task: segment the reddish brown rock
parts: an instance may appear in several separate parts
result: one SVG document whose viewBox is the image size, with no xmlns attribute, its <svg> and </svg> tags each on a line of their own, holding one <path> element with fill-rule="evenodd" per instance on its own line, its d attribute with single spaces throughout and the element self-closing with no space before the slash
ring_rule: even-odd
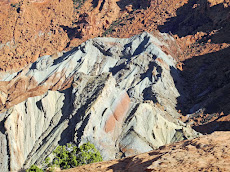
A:
<svg viewBox="0 0 230 172">
<path fill-rule="evenodd" d="M 112 115 L 110 117 L 106 122 L 105 126 L 105 130 L 108 134 L 108 132 L 112 132 L 114 130 L 115 126 L 121 124 L 123 122 L 123 118 L 124 118 L 129 108 L 130 100 L 130 99 L 127 93 L 125 91 L 125 93 L 121 98 L 120 102 L 118 102 L 117 106 L 116 106 L 114 111 Z"/>
<path fill-rule="evenodd" d="M 73 79 L 73 75 L 70 77 L 66 78 L 65 73 L 63 72 L 59 73 L 57 72 L 52 75 L 45 81 L 41 84 L 38 84 L 36 80 L 33 77 L 29 76 L 23 76 L 21 77 L 20 75 L 10 81 L 0 81 L 0 110 L 1 112 L 25 100 L 30 97 L 33 97 L 41 95 L 45 93 L 49 90 L 63 90 L 68 88 L 71 86 Z"/>
<path fill-rule="evenodd" d="M 7 3 L 3 2 L 0 2 L 0 44 L 1 42 L 0 55 L 1 61 L 0 66 L 1 70 L 10 70 L 14 69 L 16 70 L 26 66 L 32 62 L 36 61 L 37 58 L 45 54 L 52 54 L 57 51 L 61 51 L 65 48 L 67 43 L 68 43 L 69 39 L 66 33 L 62 28 L 62 26 L 67 26 L 72 24 L 73 9 L 73 5 L 72 0 L 61 0 L 63 1 L 55 0 L 41 0 L 37 1 L 23 0 L 19 2 L 15 1 L 11 1 Z"/>
<path fill-rule="evenodd" d="M 63 170 L 63 172 L 82 172 L 89 171 L 87 172 L 100 171 L 102 172 L 107 171 L 119 171 L 121 172 L 126 171 L 130 172 L 151 171 L 202 171 L 228 171 L 230 167 L 229 161 L 230 161 L 230 132 L 215 132 L 215 133 L 191 140 L 184 141 L 169 145 L 163 146 L 159 149 L 146 153 L 122 159 L 103 162 L 95 163 L 78 167 L 73 169 Z"/>
<path fill-rule="evenodd" d="M 229 14 L 228 10 L 229 6 L 229 0 L 225 1 L 220 0 L 211 0 L 206 3 L 198 2 L 195 4 L 188 0 L 184 0 L 179 2 L 177 0 L 163 1 L 128 1 L 108 0 L 104 1 L 100 0 L 94 2 L 87 0 L 76 12 L 73 17 L 74 10 L 72 0 L 55 1 L 45 0 L 35 0 L 7 1 L 5 0 L 1 2 L 0 11 L 0 36 L 1 46 L 0 56 L 2 60 L 0 64 L 0 70 L 16 70 L 26 66 L 44 54 L 52 54 L 61 51 L 67 47 L 68 50 L 73 47 L 77 46 L 88 39 L 100 36 L 125 37 L 129 37 L 140 33 L 144 31 L 153 32 L 158 29 L 162 32 L 168 32 L 174 35 L 182 49 L 180 60 L 182 60 L 204 54 L 221 50 L 229 46 L 229 33 Z M 206 16 L 208 23 L 205 18 L 200 19 L 199 16 Z M 179 21 L 182 15 L 184 20 Z M 217 10 L 220 15 L 215 15 Z M 209 40 L 206 44 L 205 38 Z M 203 44 L 197 43 L 202 41 Z"/>
<path fill-rule="evenodd" d="M 114 21 L 120 16 L 120 9 L 118 5 L 117 4 L 118 0 L 108 0 L 104 1 L 100 0 L 92 3 L 92 1 L 86 1 L 82 7 L 80 8 L 79 12 L 80 13 L 75 16 L 75 20 L 77 21 L 75 28 L 75 33 L 76 31 L 78 35 L 74 35 L 74 32 L 73 34 L 70 43 L 69 47 L 74 47 L 89 39 L 96 37 L 103 34 L 109 27 L 112 23 Z"/>
</svg>

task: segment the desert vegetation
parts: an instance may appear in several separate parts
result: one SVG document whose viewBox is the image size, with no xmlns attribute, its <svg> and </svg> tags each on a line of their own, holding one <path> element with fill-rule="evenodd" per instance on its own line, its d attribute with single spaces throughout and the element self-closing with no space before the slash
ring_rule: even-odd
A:
<svg viewBox="0 0 230 172">
<path fill-rule="evenodd" d="M 48 171 L 53 171 L 53 169 L 57 167 L 57 168 L 66 169 L 75 167 L 83 165 L 102 161 L 102 157 L 100 153 L 95 147 L 94 145 L 88 142 L 78 147 L 72 143 L 68 143 L 67 145 L 59 146 L 53 151 L 54 158 L 51 161 L 51 157 L 47 157 L 44 162 L 44 167 L 42 168 L 37 167 L 36 165 L 32 165 L 27 171 L 28 172 L 41 172 L 46 169 L 48 169 Z"/>
</svg>

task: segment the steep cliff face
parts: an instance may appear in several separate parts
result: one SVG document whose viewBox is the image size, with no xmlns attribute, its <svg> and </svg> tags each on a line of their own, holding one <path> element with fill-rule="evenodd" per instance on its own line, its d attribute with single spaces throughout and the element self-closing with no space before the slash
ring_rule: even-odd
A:
<svg viewBox="0 0 230 172">
<path fill-rule="evenodd" d="M 3 126 L 1 130 L 2 144 L 1 149 L 3 149 L 1 157 L 4 164 L 10 164 L 0 167 L 4 170 L 18 170 L 22 168 L 27 168 L 33 163 L 41 164 L 45 157 L 47 157 L 58 144 L 64 144 L 71 141 L 80 144 L 89 141 L 95 144 L 106 160 L 123 157 L 149 151 L 163 145 L 188 138 L 197 137 L 197 133 L 178 119 L 180 115 L 176 109 L 179 93 L 175 85 L 181 82 L 176 69 L 176 61 L 168 52 L 168 42 L 172 43 L 176 41 L 166 34 L 156 33 L 152 35 L 145 32 L 128 39 L 108 38 L 95 38 L 86 42 L 69 52 L 65 52 L 61 57 L 55 59 L 51 56 L 44 56 L 27 68 L 19 72 L 11 74 L 2 73 L 1 90 L 1 122 Z"/>
<path fill-rule="evenodd" d="M 9 161 L 10 171 L 18 171 L 25 164 L 31 161 L 37 160 L 39 156 L 45 152 L 52 153 L 48 150 L 53 148 L 51 143 L 57 144 L 60 139 L 56 133 L 55 129 L 60 119 L 67 112 L 62 109 L 64 108 L 68 109 L 68 104 L 67 102 L 63 108 L 65 96 L 64 93 L 54 92 L 47 92 L 45 95 L 27 99 L 25 102 L 21 103 L 8 110 L 5 114 L 0 114 L 7 116 L 4 123 L 5 131 L 7 134 L 6 138 L 7 140 L 8 154 L 4 154 L 0 157 L 8 157 Z M 2 171 L 6 171 L 9 169 L 3 167 Z M 36 151 L 36 157 L 33 156 Z"/>
<path fill-rule="evenodd" d="M 132 97 L 139 98 L 144 98 L 145 101 L 156 95 L 143 94 L 143 90 L 151 92 L 154 92 L 155 86 L 158 89 L 164 89 L 168 94 L 159 91 L 158 95 L 170 96 L 169 100 L 173 106 L 176 104 L 176 97 L 178 93 L 175 88 L 170 85 L 174 85 L 174 81 L 179 83 L 180 81 L 176 72 L 174 72 L 176 61 L 171 55 L 169 48 L 168 43 L 175 44 L 174 39 L 166 34 L 161 34 L 157 31 L 154 37 L 145 32 L 143 34 L 135 36 L 129 39 L 103 38 L 96 38 L 85 43 L 69 52 L 64 53 L 61 57 L 57 59 L 53 56 L 46 56 L 39 58 L 36 62 L 19 72 L 11 74 L 4 72 L 1 73 L 2 81 L 0 84 L 1 92 L 1 111 L 25 100 L 26 98 L 43 94 L 49 90 L 61 90 L 70 87 L 72 81 L 75 73 L 80 72 L 91 75 L 97 75 L 106 72 L 112 72 L 116 79 L 121 89 L 126 89 Z M 156 83 L 151 89 L 150 87 L 152 83 Z M 159 79 L 163 76 L 168 77 L 164 79 Z M 158 99 L 159 102 L 164 102 L 163 100 Z M 165 86 L 169 86 L 167 90 Z"/>
</svg>

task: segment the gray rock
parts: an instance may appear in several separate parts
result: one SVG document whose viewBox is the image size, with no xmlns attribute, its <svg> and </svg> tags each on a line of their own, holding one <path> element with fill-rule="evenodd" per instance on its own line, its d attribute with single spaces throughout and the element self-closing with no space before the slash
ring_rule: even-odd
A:
<svg viewBox="0 0 230 172">
<path fill-rule="evenodd" d="M 74 77 L 71 88 L 63 91 L 48 91 L 43 95 L 35 97 L 31 97 L 13 107 L 0 116 L 1 122 L 4 126 L 0 133 L 0 138 L 1 150 L 0 155 L 3 171 L 8 169 L 15 171 L 26 168 L 35 163 L 41 165 L 44 159 L 49 156 L 58 144 L 65 144 L 69 142 L 74 142 L 79 145 L 89 141 L 93 143 L 100 151 L 105 160 L 123 157 L 145 152 L 159 147 L 163 145 L 189 138 L 197 137 L 199 134 L 178 120 L 179 115 L 176 109 L 177 97 L 180 96 L 174 84 L 174 79 L 171 74 L 171 68 L 175 69 L 176 62 L 173 57 L 161 50 L 161 45 L 168 46 L 163 40 L 174 41 L 171 37 L 165 34 L 161 36 L 154 36 L 146 32 L 128 39 L 108 38 L 96 38 L 88 41 L 59 58 L 54 60 L 49 56 L 42 57 L 36 62 L 29 69 L 22 71 L 20 75 L 15 74 L 2 76 L 2 82 L 12 78 L 32 77 L 36 81 L 37 85 L 45 85 L 48 89 L 58 83 L 53 78 L 61 76 L 65 78 Z M 7 103 L 7 97 L 3 99 Z M 175 80 L 180 80 L 179 76 Z"/>
<path fill-rule="evenodd" d="M 9 166 L 8 162 L 9 162 L 8 160 L 9 158 L 7 150 L 7 136 L 5 132 L 5 130 L 3 126 L 3 124 L 1 121 L 0 126 L 0 146 L 1 144 L 0 149 L 0 171 L 5 172 L 9 170 L 8 168 Z"/>
</svg>

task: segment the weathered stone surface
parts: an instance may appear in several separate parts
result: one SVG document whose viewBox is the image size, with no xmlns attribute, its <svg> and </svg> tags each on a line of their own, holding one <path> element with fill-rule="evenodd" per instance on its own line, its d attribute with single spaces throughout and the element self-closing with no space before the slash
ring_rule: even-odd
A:
<svg viewBox="0 0 230 172">
<path fill-rule="evenodd" d="M 166 34 L 159 34 L 153 35 L 145 32 L 128 39 L 108 38 L 97 38 L 89 40 L 78 47 L 58 58 L 47 56 L 40 58 L 29 67 L 17 73 L 9 74 L 3 73 L 0 85 L 1 91 L 2 112 L 1 117 L 7 136 L 7 155 L 10 159 L 8 168 L 13 171 L 29 167 L 32 163 L 40 164 L 52 151 L 59 144 L 65 144 L 71 141 L 79 145 L 90 140 L 100 151 L 105 160 L 128 156 L 152 150 L 169 143 L 199 136 L 196 132 L 177 119 L 181 115 L 176 111 L 177 97 L 180 95 L 175 86 L 174 82 L 180 83 L 176 68 L 176 61 L 171 55 L 166 53 L 168 45 L 164 40 L 174 42 L 174 39 Z M 165 47 L 163 52 L 161 46 Z"/>
<path fill-rule="evenodd" d="M 155 87 L 163 87 L 164 91 L 177 94 L 172 96 L 172 101 L 175 105 L 175 96 L 179 96 L 175 89 L 172 89 L 171 85 L 174 84 L 171 77 L 165 79 L 164 87 L 162 84 L 162 78 L 157 82 L 161 75 L 168 75 L 170 71 L 169 67 L 174 68 L 176 62 L 171 56 L 164 53 L 161 49 L 162 45 L 168 46 L 164 41 L 165 40 L 174 42 L 174 39 L 165 34 L 156 33 L 155 37 L 145 32 L 143 34 L 135 36 L 129 39 L 105 38 L 97 38 L 88 41 L 80 46 L 65 54 L 59 58 L 53 61 L 51 56 L 47 56 L 43 57 L 29 67 L 17 73 L 10 74 L 6 73 L 1 73 L 2 78 L 0 82 L 1 98 L 0 110 L 10 107 L 24 100 L 29 97 L 41 95 L 45 93 L 48 89 L 53 90 L 62 90 L 70 86 L 74 75 L 77 72 L 82 72 L 86 74 L 95 75 L 105 72 L 112 72 L 116 79 L 120 88 L 122 89 L 126 89 L 131 97 L 140 97 L 144 88 L 152 83 L 156 82 Z M 166 70 L 160 69 L 162 68 L 166 68 Z M 158 101 L 164 101 L 159 99 Z"/>
<path fill-rule="evenodd" d="M 9 158 L 7 150 L 7 138 L 4 127 L 3 126 L 3 122 L 0 123 L 1 124 L 0 129 L 1 127 L 0 134 L 0 146 L 1 144 L 0 149 L 0 171 L 4 171 L 2 172 L 8 171 L 8 161 L 9 163 L 8 158 Z"/>
<path fill-rule="evenodd" d="M 16 105 L 12 108 L 6 112 L 7 116 L 6 121 L 4 123 L 7 134 L 9 152 L 10 154 L 10 168 L 12 171 L 20 169 L 28 158 L 28 156 L 33 150 L 37 144 L 41 146 L 43 140 L 47 134 L 54 134 L 51 129 L 53 129 L 58 123 L 61 117 L 63 112 L 61 110 L 63 107 L 64 94 L 57 92 L 49 92 L 45 95 L 27 99 L 26 101 Z M 48 142 L 52 142 L 51 138 Z M 43 143 L 44 145 L 48 143 Z"/>
</svg>

